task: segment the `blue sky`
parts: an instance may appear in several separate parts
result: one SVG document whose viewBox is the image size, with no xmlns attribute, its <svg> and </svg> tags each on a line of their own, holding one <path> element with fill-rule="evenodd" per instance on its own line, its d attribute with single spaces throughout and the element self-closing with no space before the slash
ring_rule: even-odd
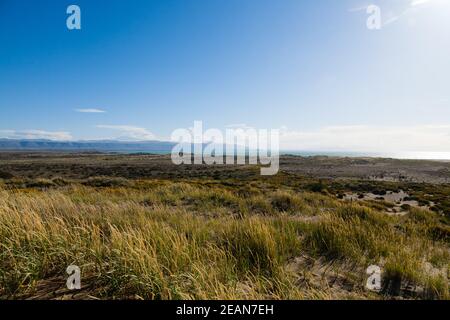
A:
<svg viewBox="0 0 450 320">
<path fill-rule="evenodd" d="M 331 149 L 351 151 L 411 151 L 450 152 L 450 0 L 341 0 L 141 0 L 88 0 L 54 1 L 0 0 L 0 137 L 18 138 L 85 139 L 127 138 L 134 139 L 166 139 L 174 129 L 192 126 L 194 120 L 203 120 L 205 127 L 222 129 L 233 123 L 268 129 L 282 128 L 284 148 L 293 149 Z M 371 3 L 381 7 L 383 26 L 380 30 L 367 30 L 365 8 Z M 66 9 L 71 3 L 81 7 L 82 30 L 69 31 L 66 27 Z"/>
</svg>

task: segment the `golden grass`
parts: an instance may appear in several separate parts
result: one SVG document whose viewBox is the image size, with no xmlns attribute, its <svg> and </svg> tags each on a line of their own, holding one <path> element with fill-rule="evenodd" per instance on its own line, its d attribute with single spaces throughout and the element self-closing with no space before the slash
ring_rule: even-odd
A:
<svg viewBox="0 0 450 320">
<path fill-rule="evenodd" d="M 449 252 L 448 243 L 431 235 L 430 230 L 439 226 L 439 221 L 433 212 L 415 210 L 406 217 L 389 217 L 378 211 L 359 205 L 346 203 L 324 195 L 309 193 L 300 193 L 290 190 L 263 192 L 252 190 L 234 192 L 220 185 L 204 187 L 194 183 L 151 182 L 139 181 L 126 186 L 100 187 L 101 182 L 95 181 L 96 187 L 75 184 L 41 191 L 33 189 L 0 191 L 0 297 L 9 298 L 32 297 L 40 281 L 56 277 L 65 277 L 66 267 L 72 263 L 82 268 L 82 282 L 91 288 L 89 294 L 99 298 L 119 299 L 130 298 L 157 299 L 278 299 L 383 298 L 392 293 L 386 290 L 385 296 L 368 293 L 364 288 L 366 276 L 364 270 L 370 263 L 383 266 L 386 283 L 392 280 L 407 281 L 423 289 L 417 297 L 448 299 L 448 276 Z M 314 271 L 307 268 L 294 272 L 286 267 L 296 258 L 305 255 L 315 259 L 323 258 L 342 266 L 348 260 L 360 267 L 351 277 L 356 284 L 351 290 L 329 286 L 317 287 L 306 280 Z"/>
</svg>

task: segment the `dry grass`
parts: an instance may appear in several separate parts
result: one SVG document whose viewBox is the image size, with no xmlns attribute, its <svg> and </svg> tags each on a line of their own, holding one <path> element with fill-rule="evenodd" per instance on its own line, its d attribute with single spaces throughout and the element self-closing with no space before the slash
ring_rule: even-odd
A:
<svg viewBox="0 0 450 320">
<path fill-rule="evenodd" d="M 71 264 L 81 266 L 82 283 L 90 297 L 114 299 L 134 298 L 153 299 L 280 299 L 383 298 L 398 294 L 392 283 L 400 282 L 415 287 L 411 294 L 419 298 L 448 299 L 448 276 L 449 252 L 448 241 L 432 232 L 438 228 L 444 228 L 435 213 L 416 209 L 404 217 L 389 217 L 378 211 L 361 205 L 349 204 L 325 195 L 284 190 L 269 191 L 252 187 L 235 191 L 220 184 L 204 187 L 197 183 L 176 183 L 164 180 L 152 181 L 124 181 L 95 179 L 89 185 L 75 184 L 49 188 L 4 189 L 0 191 L 0 297 L 9 298 L 34 297 L 47 279 L 60 279 L 63 287 L 66 267 Z M 330 262 L 353 286 L 337 286 L 331 282 L 315 285 L 316 270 L 298 265 L 295 271 L 289 267 L 297 257 L 306 256 L 316 261 Z M 364 290 L 366 266 L 376 264 L 383 266 L 385 291 L 377 296 Z M 355 268 L 346 270 L 350 262 Z"/>
</svg>

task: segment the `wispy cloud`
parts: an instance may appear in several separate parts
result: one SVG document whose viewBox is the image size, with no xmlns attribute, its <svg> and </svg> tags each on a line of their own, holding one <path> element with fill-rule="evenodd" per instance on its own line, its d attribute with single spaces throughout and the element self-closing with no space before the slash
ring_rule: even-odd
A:
<svg viewBox="0 0 450 320">
<path fill-rule="evenodd" d="M 52 140 L 65 141 L 73 139 L 72 135 L 68 132 L 60 131 L 55 131 L 33 130 L 0 130 L 0 137 L 10 139 L 43 139 Z"/>
<path fill-rule="evenodd" d="M 244 129 L 242 130 L 252 129 L 253 127 L 246 125 L 248 124 L 243 123 L 240 123 L 236 124 L 230 124 L 226 126 L 226 128 L 235 129 Z"/>
<path fill-rule="evenodd" d="M 85 113 L 104 113 L 107 111 L 100 109 L 92 108 L 89 108 L 85 109 L 75 109 L 76 112 Z"/>
<path fill-rule="evenodd" d="M 114 138 L 121 140 L 125 139 L 142 140 L 154 140 L 156 139 L 155 135 L 146 129 L 145 128 L 128 125 L 98 125 L 95 127 L 102 129 L 106 129 L 120 132 L 119 133 L 119 136 Z"/>
<path fill-rule="evenodd" d="M 353 12 L 351 13 L 355 12 L 366 11 L 369 6 L 369 4 L 365 4 L 367 5 L 363 5 L 358 7 L 353 7 L 348 9 L 348 12 Z"/>
<path fill-rule="evenodd" d="M 414 6 L 412 7 L 422 5 L 430 2 L 430 0 L 414 0 L 411 2 L 411 6 Z"/>
<path fill-rule="evenodd" d="M 406 7 L 403 11 L 397 14 L 392 14 L 394 13 L 390 12 L 390 16 L 387 17 L 383 23 L 383 27 L 391 24 L 401 19 L 402 17 L 407 15 L 414 10 L 415 10 L 420 6 L 429 2 L 431 1 L 429 0 L 408 0 L 409 2 Z"/>
</svg>

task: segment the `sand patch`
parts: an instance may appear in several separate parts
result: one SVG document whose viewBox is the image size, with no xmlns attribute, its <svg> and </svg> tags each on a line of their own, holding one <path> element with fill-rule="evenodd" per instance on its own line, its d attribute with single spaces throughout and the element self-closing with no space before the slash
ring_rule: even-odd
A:
<svg viewBox="0 0 450 320">
<path fill-rule="evenodd" d="M 366 201 L 370 200 L 375 201 L 383 201 L 389 203 L 394 205 L 385 212 L 390 215 L 404 215 L 408 213 L 410 207 L 425 209 L 429 209 L 431 206 L 421 206 L 417 200 L 411 200 L 410 195 L 402 190 L 398 191 L 399 192 L 388 191 L 384 194 L 364 193 L 345 193 L 343 199 L 347 201 Z"/>
</svg>

